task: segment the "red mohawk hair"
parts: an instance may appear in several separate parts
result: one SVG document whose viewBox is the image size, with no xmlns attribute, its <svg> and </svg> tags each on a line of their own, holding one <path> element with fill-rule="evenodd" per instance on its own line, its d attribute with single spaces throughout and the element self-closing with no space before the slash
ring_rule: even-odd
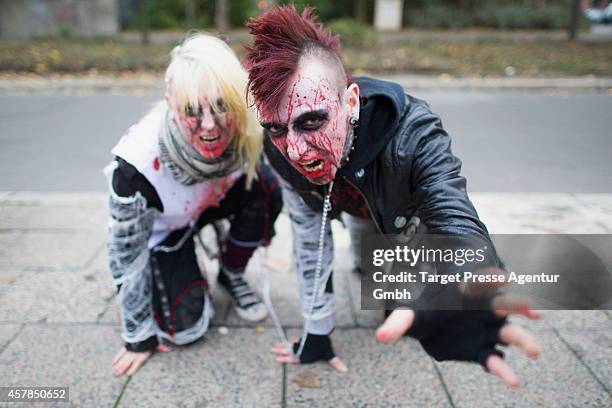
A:
<svg viewBox="0 0 612 408">
<path fill-rule="evenodd" d="M 294 5 L 289 5 L 275 8 L 254 19 L 249 20 L 246 25 L 249 29 L 254 41 L 252 46 L 245 46 L 247 53 L 243 61 L 249 72 L 248 88 L 253 96 L 256 107 L 264 116 L 271 117 L 276 111 L 290 79 L 296 71 L 300 58 L 308 48 L 321 50 L 336 59 L 342 68 L 340 52 L 341 46 L 339 37 L 323 27 L 319 22 L 313 6 L 307 6 L 300 16 Z M 349 81 L 351 76 L 346 76 Z"/>
</svg>

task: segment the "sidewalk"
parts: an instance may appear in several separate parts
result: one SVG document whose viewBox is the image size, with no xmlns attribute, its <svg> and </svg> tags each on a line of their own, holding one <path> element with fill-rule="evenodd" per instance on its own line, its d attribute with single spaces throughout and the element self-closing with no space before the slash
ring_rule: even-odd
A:
<svg viewBox="0 0 612 408">
<path fill-rule="evenodd" d="M 470 28 L 462 29 L 427 29 L 405 28 L 399 32 L 379 32 L 381 44 L 391 44 L 408 41 L 433 39 L 456 42 L 473 42 L 497 40 L 523 42 L 548 41 L 552 43 L 567 42 L 568 30 L 505 29 Z M 151 30 L 150 35 L 150 41 L 155 44 L 178 43 L 185 35 L 185 31 L 179 30 Z M 580 30 L 578 34 L 578 41 L 589 42 L 607 42 L 612 39 L 609 35 Z M 251 40 L 247 29 L 232 29 L 228 35 L 231 42 L 241 42 L 246 43 Z M 124 41 L 140 43 L 142 34 L 138 31 L 122 31 L 118 36 Z M 215 33 L 215 30 L 202 30 Z"/>
<path fill-rule="evenodd" d="M 508 91 L 512 90 L 530 92 L 594 92 L 612 94 L 612 78 L 603 78 L 591 76 L 564 78 L 541 78 L 501 77 L 497 78 L 491 77 L 470 77 L 462 78 L 445 75 L 434 76 L 416 75 L 378 75 L 379 78 L 399 83 L 406 89 L 415 90 L 454 90 L 477 91 Z M 112 92 L 116 93 L 135 92 L 163 92 L 165 86 L 162 74 L 140 73 L 120 77 L 97 75 L 55 75 L 48 78 L 32 75 L 13 75 L 8 77 L 0 78 L 0 95 L 57 94 L 77 94 L 97 92 Z M 358 75 L 367 75 L 365 72 Z"/>
<path fill-rule="evenodd" d="M 205 341 L 153 357 L 133 379 L 113 377 L 111 360 L 121 344 L 113 286 L 105 259 L 106 199 L 103 193 L 48 193 L 0 192 L 0 386 L 70 386 L 71 407 L 122 407 L 283 406 L 364 406 L 457 407 L 612 406 L 612 319 L 607 311 L 546 311 L 544 320 L 529 323 L 514 319 L 530 329 L 544 352 L 536 363 L 510 348 L 506 357 L 521 379 L 521 388 L 513 392 L 475 365 L 454 362 L 436 363 L 425 354 L 418 343 L 408 338 L 391 347 L 376 343 L 373 330 L 382 322 L 382 313 L 359 310 L 360 287 L 358 279 L 350 273 L 348 232 L 334 223 L 335 251 L 336 329 L 332 335 L 337 353 L 346 360 L 350 372 L 344 375 L 333 372 L 326 364 L 287 367 L 276 364 L 268 348 L 278 340 L 270 320 L 261 325 L 248 325 L 238 319 L 227 298 L 215 289 L 215 323 Z M 612 194 L 533 194 L 475 193 L 470 195 L 491 233 L 612 233 Z M 291 258 L 291 235 L 288 217 L 282 213 L 276 225 L 278 233 L 268 251 L 272 297 L 277 313 L 290 336 L 299 334 L 301 325 L 296 279 Z M 259 250 L 249 266 L 249 278 L 255 283 L 265 254 Z M 66 406 L 40 402 L 41 407 Z M 0 402 L 0 407 L 25 406 Z M 306 389 L 305 379 L 316 387 Z"/>
</svg>

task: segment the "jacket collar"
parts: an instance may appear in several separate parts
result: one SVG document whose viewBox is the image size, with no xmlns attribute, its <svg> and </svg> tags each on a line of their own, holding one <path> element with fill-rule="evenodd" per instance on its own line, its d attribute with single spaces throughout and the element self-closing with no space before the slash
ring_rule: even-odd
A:
<svg viewBox="0 0 612 408">
<path fill-rule="evenodd" d="M 339 175 L 349 177 L 372 161 L 386 146 L 394 135 L 402 114 L 406 108 L 406 100 L 404 90 L 399 84 L 368 77 L 356 77 L 356 82 L 360 89 L 361 101 L 361 106 L 358 126 L 355 130 L 355 137 L 354 148 L 349 157 L 349 162 L 339 171 Z"/>
</svg>

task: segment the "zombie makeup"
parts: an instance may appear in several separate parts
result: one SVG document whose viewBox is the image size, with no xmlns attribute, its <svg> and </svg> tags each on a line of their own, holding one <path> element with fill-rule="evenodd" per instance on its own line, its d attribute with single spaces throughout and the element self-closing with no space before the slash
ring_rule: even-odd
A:
<svg viewBox="0 0 612 408">
<path fill-rule="evenodd" d="M 332 83 L 329 70 L 320 63 L 311 63 L 302 66 L 294 75 L 286 93 L 281 100 L 277 114 L 270 118 L 265 118 L 262 124 L 266 134 L 287 160 L 302 174 L 315 184 L 325 184 L 333 180 L 342 160 L 349 128 L 348 121 L 348 110 L 343 101 L 344 89 L 340 90 Z"/>
<path fill-rule="evenodd" d="M 214 106 L 209 102 L 208 98 L 204 97 L 199 100 L 198 106 L 181 103 L 183 101 L 169 100 L 175 122 L 188 142 L 206 159 L 216 159 L 220 157 L 230 144 L 236 131 L 236 126 L 231 114 L 228 111 L 223 99 L 218 99 L 214 102 Z"/>
</svg>

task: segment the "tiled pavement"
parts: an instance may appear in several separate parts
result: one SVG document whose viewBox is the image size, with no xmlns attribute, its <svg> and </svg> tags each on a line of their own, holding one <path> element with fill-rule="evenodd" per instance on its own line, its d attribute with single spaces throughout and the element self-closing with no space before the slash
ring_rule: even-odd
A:
<svg viewBox="0 0 612 408">
<path fill-rule="evenodd" d="M 520 390 L 510 390 L 477 366 L 460 363 L 434 363 L 413 340 L 407 339 L 391 347 L 376 343 L 372 330 L 381 322 L 381 314 L 359 310 L 359 281 L 350 272 L 348 234 L 340 224 L 335 224 L 336 264 L 334 280 L 337 328 L 333 335 L 337 353 L 345 359 L 350 371 L 344 375 L 333 372 L 326 364 L 284 367 L 275 363 L 268 349 L 278 339 L 270 321 L 255 327 L 239 320 L 223 295 L 215 290 L 215 325 L 205 341 L 165 354 L 155 355 L 133 379 L 115 378 L 111 372 L 111 359 L 121 344 L 113 288 L 104 253 L 106 217 L 104 193 L 0 193 L 0 386 L 70 386 L 71 406 L 86 407 L 121 407 L 284 406 L 397 406 L 457 407 L 612 406 L 612 320 L 606 311 L 549 311 L 541 322 L 520 322 L 532 330 L 543 351 L 540 361 L 530 361 L 514 349 L 506 356 L 523 381 Z M 477 209 L 493 233 L 612 233 L 612 195 L 524 194 L 479 194 L 471 194 Z M 287 217 L 283 213 L 277 224 L 278 234 L 265 256 L 260 250 L 249 266 L 249 277 L 256 283 L 262 261 L 273 265 L 270 275 L 272 297 L 278 314 L 288 333 L 298 335 L 301 322 L 298 306 L 296 280 L 292 267 L 290 231 Z M 318 387 L 303 388 L 305 376 Z M 26 405 L 1 403 L 1 407 Z M 55 406 L 47 402 L 35 406 Z"/>
</svg>

